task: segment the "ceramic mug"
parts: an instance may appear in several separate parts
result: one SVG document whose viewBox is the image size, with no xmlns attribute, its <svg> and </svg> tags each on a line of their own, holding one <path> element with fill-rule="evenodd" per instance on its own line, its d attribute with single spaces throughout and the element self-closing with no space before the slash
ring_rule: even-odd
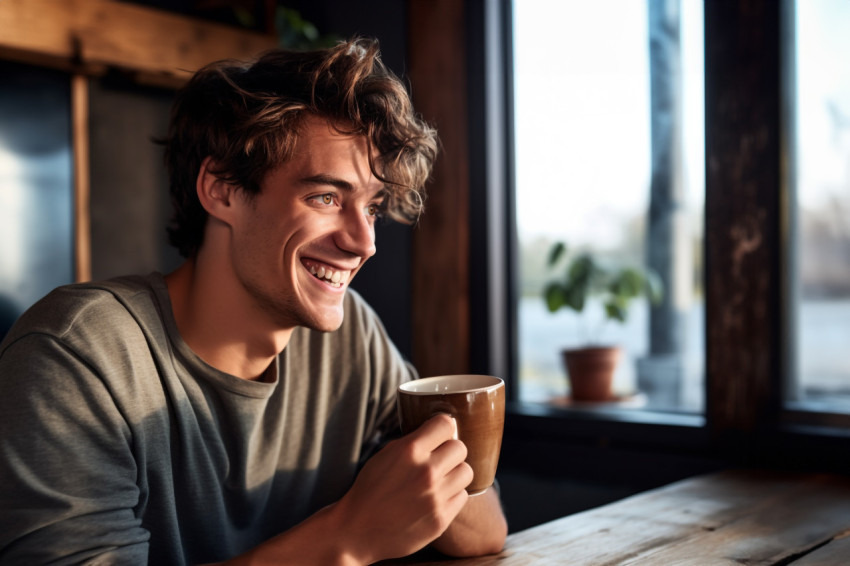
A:
<svg viewBox="0 0 850 566">
<path fill-rule="evenodd" d="M 406 434 L 416 429 L 424 422 L 436 414 L 445 413 L 453 417 L 457 425 L 458 437 L 467 447 L 468 453 L 466 461 L 472 468 L 474 475 L 472 482 L 466 489 L 471 496 L 482 493 L 493 484 L 498 463 L 503 435 L 505 407 L 505 384 L 499 377 L 466 374 L 429 377 L 404 383 L 398 389 L 397 403 L 402 432 Z"/>
</svg>

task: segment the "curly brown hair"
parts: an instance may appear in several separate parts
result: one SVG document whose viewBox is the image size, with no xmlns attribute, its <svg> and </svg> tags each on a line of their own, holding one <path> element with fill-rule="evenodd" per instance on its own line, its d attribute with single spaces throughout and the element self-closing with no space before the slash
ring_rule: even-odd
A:
<svg viewBox="0 0 850 566">
<path fill-rule="evenodd" d="M 385 184 L 384 212 L 389 218 L 405 223 L 414 223 L 423 210 L 425 184 L 437 155 L 438 141 L 435 130 L 414 113 L 407 91 L 402 83 L 381 61 L 377 40 L 356 38 L 329 49 L 305 52 L 274 50 L 263 55 L 252 64 L 224 61 L 213 63 L 199 70 L 178 93 L 173 107 L 167 137 L 163 140 L 174 214 L 168 231 L 171 242 L 185 258 L 194 255 L 202 244 L 207 215 L 196 194 L 196 181 L 202 162 L 209 156 L 216 167 L 213 173 L 251 195 L 256 195 L 266 174 L 290 158 L 299 135 L 299 127 L 307 115 L 316 115 L 326 119 L 342 134 L 364 135 L 368 143 L 372 173 Z"/>
</svg>

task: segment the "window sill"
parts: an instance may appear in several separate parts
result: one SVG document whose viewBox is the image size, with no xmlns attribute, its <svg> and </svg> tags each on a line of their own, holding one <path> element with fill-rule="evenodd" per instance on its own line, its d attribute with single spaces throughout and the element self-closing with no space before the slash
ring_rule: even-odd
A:
<svg viewBox="0 0 850 566">
<path fill-rule="evenodd" d="M 783 415 L 783 423 L 792 427 L 797 426 L 828 430 L 834 429 L 845 435 L 850 436 L 850 413 L 837 411 L 835 405 L 827 402 L 816 402 L 805 401 L 787 403 Z"/>
<path fill-rule="evenodd" d="M 553 407 L 544 404 L 525 402 L 509 402 L 507 408 L 502 467 L 507 470 L 516 470 L 546 478 L 568 479 L 643 489 L 647 489 L 686 477 L 721 468 L 721 464 L 711 456 L 709 436 L 703 415 L 675 414 L 634 409 Z"/>
<path fill-rule="evenodd" d="M 682 449 L 689 451 L 697 451 L 706 447 L 708 443 L 708 434 L 705 424 L 705 417 L 700 414 L 679 413 L 610 407 L 591 407 L 571 408 L 559 407 L 538 403 L 511 401 L 506 406 L 506 432 L 537 435 L 546 437 L 632 445 L 659 448 Z"/>
<path fill-rule="evenodd" d="M 705 424 L 704 415 L 693 413 L 652 410 L 645 409 L 603 405 L 597 406 L 588 406 L 562 407 L 543 403 L 514 401 L 508 403 L 507 410 L 509 414 L 516 414 L 525 416 L 594 421 L 606 421 L 635 424 L 652 424 L 662 426 L 675 426 L 695 428 L 702 428 Z"/>
</svg>

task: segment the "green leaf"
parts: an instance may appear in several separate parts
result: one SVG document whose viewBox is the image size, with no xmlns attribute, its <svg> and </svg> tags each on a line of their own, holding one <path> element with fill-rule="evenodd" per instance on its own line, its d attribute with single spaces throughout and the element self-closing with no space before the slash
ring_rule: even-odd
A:
<svg viewBox="0 0 850 566">
<path fill-rule="evenodd" d="M 589 254 L 583 254 L 574 260 L 568 269 L 567 277 L 568 285 L 580 285 L 586 290 L 596 269 L 595 263 Z"/>
<path fill-rule="evenodd" d="M 566 298 L 564 289 L 558 282 L 554 282 L 547 285 L 544 294 L 544 299 L 547 307 L 550 312 L 555 312 L 566 304 Z"/>
<path fill-rule="evenodd" d="M 308 22 L 302 20 L 302 32 L 305 38 L 313 43 L 319 39 L 319 34 L 317 28 L 312 23 Z"/>
<path fill-rule="evenodd" d="M 637 297 L 642 291 L 644 287 L 644 279 L 640 272 L 633 268 L 625 268 L 619 272 L 612 282 L 609 288 L 612 294 L 622 297 L 631 298 Z"/>
<path fill-rule="evenodd" d="M 551 268 L 556 264 L 566 251 L 566 245 L 562 242 L 556 242 L 550 250 L 547 262 L 547 266 Z"/>
<path fill-rule="evenodd" d="M 563 290 L 565 294 L 565 304 L 580 314 L 583 310 L 586 302 L 587 294 L 587 285 L 580 282 L 579 283 L 566 286 Z"/>
<path fill-rule="evenodd" d="M 312 49 L 330 46 L 336 41 L 336 37 L 331 35 L 324 36 L 320 34 L 316 26 L 302 17 L 299 11 L 281 6 L 277 6 L 275 13 L 275 26 L 278 37 L 279 46 L 290 49 L 301 50 Z"/>
<path fill-rule="evenodd" d="M 616 320 L 622 323 L 626 321 L 627 315 L 627 306 L 622 304 L 618 304 L 616 301 L 605 302 L 605 309 L 607 317 L 610 319 Z"/>
</svg>

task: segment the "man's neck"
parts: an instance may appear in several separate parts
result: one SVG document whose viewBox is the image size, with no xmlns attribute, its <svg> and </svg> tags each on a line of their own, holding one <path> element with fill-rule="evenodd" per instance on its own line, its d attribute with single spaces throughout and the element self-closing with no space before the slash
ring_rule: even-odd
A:
<svg viewBox="0 0 850 566">
<path fill-rule="evenodd" d="M 182 338 L 195 353 L 207 363 L 219 370 L 244 379 L 261 379 L 276 357 L 287 345 L 293 329 L 274 328 L 269 321 L 257 315 L 257 310 L 249 304 L 250 300 L 234 279 L 216 268 L 216 263 L 190 258 L 176 270 L 165 277 L 175 319 Z"/>
</svg>

